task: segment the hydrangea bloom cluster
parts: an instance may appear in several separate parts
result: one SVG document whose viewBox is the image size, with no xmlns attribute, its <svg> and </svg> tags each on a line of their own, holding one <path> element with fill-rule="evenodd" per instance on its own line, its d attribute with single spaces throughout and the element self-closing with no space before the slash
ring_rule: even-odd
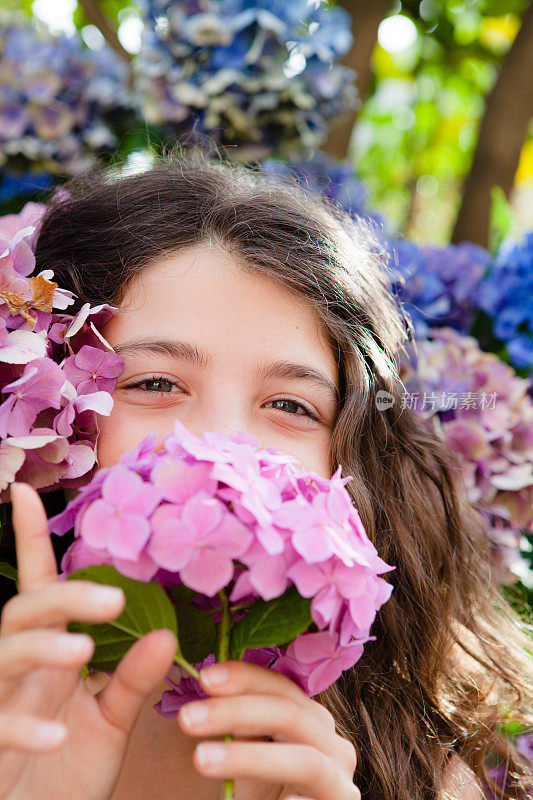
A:
<svg viewBox="0 0 533 800">
<path fill-rule="evenodd" d="M 111 150 L 117 140 L 105 118 L 110 111 L 129 106 L 126 85 L 126 67 L 108 47 L 95 51 L 86 50 L 78 36 L 54 36 L 32 21 L 14 18 L 11 13 L 8 19 L 0 20 L 0 164 L 7 164 L 24 172 L 29 164 L 46 172 L 73 174 L 87 167 L 94 153 Z"/>
<path fill-rule="evenodd" d="M 308 184 L 310 188 L 338 204 L 348 213 L 353 216 L 365 217 L 373 220 L 381 228 L 385 227 L 385 219 L 374 212 L 370 212 L 366 207 L 368 192 L 362 181 L 358 178 L 349 159 L 342 161 L 337 160 L 326 153 L 319 150 L 314 152 L 312 158 L 304 157 L 287 161 L 274 158 L 268 158 L 263 160 L 260 165 L 260 172 L 295 178 L 304 184 Z"/>
<path fill-rule="evenodd" d="M 4 204 L 10 202 L 13 198 L 17 198 L 24 195 L 35 196 L 36 193 L 43 192 L 53 187 L 53 179 L 51 175 L 45 172 L 28 170 L 24 172 L 15 172 L 4 168 L 0 173 L 0 207 Z"/>
<path fill-rule="evenodd" d="M 389 241 L 390 265 L 394 279 L 393 289 L 410 317 L 417 337 L 427 337 L 432 327 L 449 326 L 463 333 L 469 332 L 476 306 L 474 293 L 488 268 L 491 256 L 484 248 L 469 242 L 439 247 L 428 244 L 420 245 L 405 239 L 393 238 Z"/>
<path fill-rule="evenodd" d="M 76 315 L 62 312 L 74 303 L 75 295 L 59 288 L 53 280 L 53 270 L 45 270 L 34 276 L 35 260 L 33 249 L 37 228 L 44 206 L 29 202 L 20 214 L 0 217 L 0 502 L 9 501 L 8 485 L 15 480 L 28 482 L 41 491 L 48 491 L 58 486 L 77 487 L 90 473 L 95 464 L 95 445 L 97 434 L 97 414 L 109 415 L 113 402 L 111 395 L 124 364 L 99 333 L 97 327 L 106 322 L 115 311 L 108 305 L 92 307 L 86 303 Z"/>
<path fill-rule="evenodd" d="M 509 238 L 503 242 L 488 274 L 480 284 L 476 292 L 476 299 L 478 306 L 493 318 L 493 335 L 506 343 L 509 360 L 515 367 L 528 370 L 533 368 L 533 231 L 529 231 L 520 242 Z"/>
<path fill-rule="evenodd" d="M 406 357 L 401 364 L 400 375 L 405 388 L 405 404 L 416 409 L 437 428 L 459 458 L 470 501 L 486 520 L 493 545 L 496 576 L 502 583 L 515 582 L 518 576 L 528 585 L 533 585 L 533 576 L 519 550 L 530 549 L 522 531 L 533 531 L 533 403 L 528 393 L 530 381 L 517 376 L 513 369 L 493 355 L 482 351 L 474 337 L 461 335 L 453 328 L 432 329 L 431 338 L 416 340 L 416 348 L 409 344 Z"/>
<path fill-rule="evenodd" d="M 222 145 L 239 145 L 239 154 L 259 159 L 276 152 L 286 155 L 319 145 L 326 135 L 327 121 L 356 106 L 357 100 L 353 70 L 334 64 L 335 59 L 347 52 L 352 42 L 350 17 L 344 9 L 327 5 L 320 0 L 171 0 L 141 0 L 145 22 L 140 53 L 134 62 L 135 86 L 141 99 L 142 113 L 147 122 L 158 124 L 174 136 L 189 133 L 192 128 L 213 138 Z"/>
<path fill-rule="evenodd" d="M 311 696 L 323 690 L 360 659 L 364 643 L 374 639 L 369 632 L 378 609 L 390 596 L 393 587 L 379 575 L 394 568 L 382 561 L 366 534 L 358 514 L 344 485 L 353 478 L 340 478 L 341 466 L 329 480 L 303 469 L 293 457 L 272 448 L 262 448 L 255 437 L 241 430 L 230 435 L 208 431 L 199 439 L 175 419 L 175 430 L 156 445 L 156 434 L 152 431 L 135 449 L 124 454 L 116 465 L 100 469 L 61 513 L 50 520 L 50 531 L 60 536 L 74 527 L 75 539 L 61 560 L 62 578 L 80 568 L 95 564 L 109 564 L 125 576 L 146 582 L 153 579 L 165 587 L 182 584 L 200 594 L 199 602 L 215 607 L 218 593 L 227 588 L 230 602 L 250 603 L 259 598 L 268 601 L 281 596 L 293 584 L 301 597 L 312 598 L 310 609 L 314 630 L 301 633 L 283 650 L 272 649 L 260 658 L 278 656 L 272 668 L 290 676 Z M 190 691 L 181 687 L 174 704 Z"/>
</svg>

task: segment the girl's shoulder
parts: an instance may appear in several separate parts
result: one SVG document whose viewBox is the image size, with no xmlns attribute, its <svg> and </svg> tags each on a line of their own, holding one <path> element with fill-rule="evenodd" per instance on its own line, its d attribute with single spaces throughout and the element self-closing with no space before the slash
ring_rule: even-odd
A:
<svg viewBox="0 0 533 800">
<path fill-rule="evenodd" d="M 466 762 L 454 753 L 451 758 L 445 773 L 443 788 L 442 800 L 484 800 L 485 796 L 480 786 L 476 775 Z"/>
</svg>

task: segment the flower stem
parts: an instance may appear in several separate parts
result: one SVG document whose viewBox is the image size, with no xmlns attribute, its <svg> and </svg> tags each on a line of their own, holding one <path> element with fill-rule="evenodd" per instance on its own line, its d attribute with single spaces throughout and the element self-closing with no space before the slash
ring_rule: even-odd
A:
<svg viewBox="0 0 533 800">
<path fill-rule="evenodd" d="M 249 603 L 244 603 L 240 604 L 234 605 L 230 607 L 230 611 L 233 612 L 240 610 L 249 608 L 253 604 Z"/>
<path fill-rule="evenodd" d="M 228 660 L 229 656 L 229 650 L 231 626 L 232 618 L 228 599 L 224 591 L 220 590 L 218 594 L 220 598 L 222 607 L 222 617 L 220 623 L 217 651 L 215 655 L 216 662 L 220 662 Z M 234 783 L 233 779 L 224 779 L 224 800 L 234 800 Z M 223 736 L 223 741 L 233 741 L 233 735 L 227 734 Z"/>
<path fill-rule="evenodd" d="M 182 667 L 192 676 L 197 680 L 199 679 L 199 671 L 183 657 L 178 644 L 177 652 L 173 663 L 174 663 Z"/>
</svg>

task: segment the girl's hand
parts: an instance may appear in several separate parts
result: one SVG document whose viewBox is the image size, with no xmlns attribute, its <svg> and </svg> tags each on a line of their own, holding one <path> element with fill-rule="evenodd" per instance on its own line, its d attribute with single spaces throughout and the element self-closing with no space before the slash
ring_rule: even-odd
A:
<svg viewBox="0 0 533 800">
<path fill-rule="evenodd" d="M 67 632 L 66 623 L 74 620 L 101 623 L 116 618 L 124 608 L 124 594 L 114 588 L 105 600 L 105 588 L 99 584 L 82 580 L 59 581 L 54 553 L 48 532 L 46 514 L 38 493 L 26 483 L 12 487 L 13 519 L 17 557 L 19 593 L 4 604 L 0 620 L 0 800 L 109 800 L 117 782 L 130 734 L 145 701 L 163 679 L 173 661 L 177 641 L 171 631 L 151 631 L 135 643 L 122 659 L 105 689 L 96 697 L 90 692 L 81 676 L 80 667 L 89 661 L 95 647 L 91 637 Z M 53 728 L 43 731 L 41 723 L 48 723 Z"/>
<path fill-rule="evenodd" d="M 279 796 L 287 800 L 306 797 L 315 800 L 361 800 L 361 794 L 352 781 L 357 764 L 354 746 L 336 732 L 334 718 L 323 706 L 310 698 L 292 681 L 280 673 L 248 662 L 228 661 L 200 671 L 201 686 L 212 696 L 209 700 L 192 701 L 181 708 L 177 718 L 181 729 L 192 737 L 209 737 L 230 734 L 236 737 L 248 737 L 248 742 L 203 742 L 194 750 L 194 764 L 201 774 L 222 779 L 245 777 L 283 786 L 290 793 Z M 224 682 L 207 682 L 209 678 L 226 674 Z M 203 711 L 204 721 L 194 724 L 194 717 Z M 273 738 L 272 742 L 256 741 L 265 735 Z M 210 753 L 216 757 L 213 761 L 207 760 Z"/>
</svg>

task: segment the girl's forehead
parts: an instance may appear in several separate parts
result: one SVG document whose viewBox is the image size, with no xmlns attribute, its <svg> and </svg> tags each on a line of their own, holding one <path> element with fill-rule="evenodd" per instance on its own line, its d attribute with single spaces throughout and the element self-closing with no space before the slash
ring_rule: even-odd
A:
<svg viewBox="0 0 533 800">
<path fill-rule="evenodd" d="M 232 256 L 218 248 L 202 247 L 165 256 L 150 264 L 137 275 L 128 287 L 118 312 L 105 326 L 104 335 L 113 346 L 140 337 L 161 340 L 177 340 L 203 344 L 206 351 L 230 354 L 241 361 L 248 355 L 256 361 L 260 354 L 290 360 L 319 361 L 322 368 L 328 370 L 332 379 L 336 381 L 336 360 L 327 339 L 322 322 L 310 304 L 297 297 L 277 281 L 263 274 L 244 269 Z"/>
</svg>

